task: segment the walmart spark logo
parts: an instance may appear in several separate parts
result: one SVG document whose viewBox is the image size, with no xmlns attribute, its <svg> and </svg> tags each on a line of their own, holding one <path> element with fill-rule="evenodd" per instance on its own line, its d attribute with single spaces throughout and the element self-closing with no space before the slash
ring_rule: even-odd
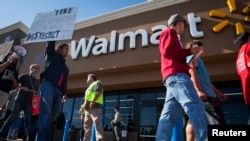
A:
<svg viewBox="0 0 250 141">
<path fill-rule="evenodd" d="M 223 19 L 227 17 L 227 13 L 223 11 L 217 10 L 211 10 L 209 14 L 211 18 L 212 17 L 219 18 Z M 218 24 L 213 27 L 212 30 L 215 32 L 219 32 L 229 24 L 229 20 L 225 19 L 227 20 L 224 20 Z M 241 12 L 242 12 L 243 15 L 246 15 L 244 21 L 246 22 L 250 22 L 250 4 L 249 4 L 243 8 Z M 236 12 L 236 5 L 235 0 L 227 0 L 227 5 L 231 13 Z M 235 25 L 236 31 L 236 35 L 240 34 L 240 33 L 244 32 L 244 29 L 241 23 L 242 22 L 236 22 Z"/>
</svg>

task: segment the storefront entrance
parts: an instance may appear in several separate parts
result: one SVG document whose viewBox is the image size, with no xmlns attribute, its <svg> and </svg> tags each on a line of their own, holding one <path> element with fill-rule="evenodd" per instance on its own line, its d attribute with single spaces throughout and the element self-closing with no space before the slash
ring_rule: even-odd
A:
<svg viewBox="0 0 250 141">
<path fill-rule="evenodd" d="M 158 120 L 160 116 L 161 110 L 163 106 L 165 95 L 164 93 L 158 94 L 150 93 L 152 94 L 147 94 L 143 93 L 145 94 L 140 94 L 140 98 L 138 106 L 139 110 L 139 114 L 138 115 L 140 128 L 139 129 L 139 140 L 142 141 L 155 141 L 155 137 L 157 126 Z"/>
</svg>

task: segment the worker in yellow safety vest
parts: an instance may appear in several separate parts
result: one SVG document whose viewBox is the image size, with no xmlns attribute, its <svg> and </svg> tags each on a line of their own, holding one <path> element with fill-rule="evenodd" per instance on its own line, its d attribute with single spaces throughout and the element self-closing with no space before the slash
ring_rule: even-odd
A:
<svg viewBox="0 0 250 141">
<path fill-rule="evenodd" d="M 93 74 L 89 74 L 87 78 L 87 84 L 89 85 L 85 92 L 84 109 L 85 110 L 84 117 L 84 134 L 83 141 L 89 141 L 91 138 L 91 132 L 92 124 L 94 124 L 96 129 L 95 132 L 96 130 L 95 136 L 96 134 L 96 141 L 103 141 L 103 134 L 102 115 L 103 96 L 103 86 L 101 81 L 96 79 L 98 78 Z"/>
</svg>

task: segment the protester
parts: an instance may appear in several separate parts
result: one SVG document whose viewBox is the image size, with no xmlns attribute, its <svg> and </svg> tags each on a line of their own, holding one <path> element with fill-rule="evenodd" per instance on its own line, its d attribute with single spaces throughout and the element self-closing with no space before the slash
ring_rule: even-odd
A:
<svg viewBox="0 0 250 141">
<path fill-rule="evenodd" d="M 87 78 L 87 84 L 89 85 L 85 92 L 85 95 L 84 108 L 86 111 L 84 119 L 84 130 L 85 132 L 83 141 L 90 141 L 91 137 L 92 125 L 93 123 L 95 125 L 96 137 L 96 141 L 103 141 L 103 132 L 102 117 L 103 95 L 103 86 L 101 81 L 96 79 L 98 78 L 93 74 L 89 74 Z"/>
<path fill-rule="evenodd" d="M 164 30 L 160 35 L 159 42 L 159 47 L 161 58 L 161 71 L 163 82 L 167 90 L 166 95 L 165 101 L 160 118 L 159 119 L 156 135 L 156 141 L 170 141 L 172 134 L 172 129 L 175 125 L 178 119 L 182 114 L 182 108 L 185 111 L 194 127 L 194 131 L 197 141 L 204 141 L 207 137 L 207 128 L 208 122 L 205 114 L 205 110 L 204 106 L 195 89 L 193 83 L 190 78 L 189 67 L 186 63 L 186 57 L 192 54 L 196 54 L 200 52 L 200 48 L 183 49 L 182 45 L 180 41 L 180 35 L 184 33 L 185 26 L 187 23 L 184 17 L 178 14 L 174 14 L 169 18 L 168 23 L 169 27 Z"/>
<path fill-rule="evenodd" d="M 112 120 L 113 130 L 114 130 L 113 133 L 114 131 L 114 136 L 115 140 L 113 141 L 121 141 L 121 115 L 119 111 L 119 107 L 115 107 L 114 110 L 115 113 L 114 120 Z"/>
<path fill-rule="evenodd" d="M 62 43 L 55 48 L 55 41 L 48 41 L 46 46 L 45 55 L 45 67 L 43 71 L 40 76 L 41 83 L 40 86 L 41 99 L 40 102 L 40 108 L 38 122 L 38 128 L 37 141 L 52 141 L 52 133 L 53 125 L 52 123 L 56 120 L 60 113 L 61 112 L 62 102 L 66 102 L 67 96 L 66 92 L 67 88 L 67 79 L 69 71 L 64 58 L 68 55 L 69 47 L 66 43 Z"/>
<path fill-rule="evenodd" d="M 13 52 L 8 52 L 0 63 L 0 108 L 1 108 L 5 105 L 7 101 L 9 96 L 8 96 L 10 91 L 18 87 L 18 72 L 16 68 L 17 62 L 17 58 L 16 58 L 12 56 Z"/>
<path fill-rule="evenodd" d="M 8 100 L 9 96 L 9 92 L 12 90 L 17 88 L 18 86 L 18 72 L 16 68 L 17 66 L 17 58 L 13 57 L 13 52 L 8 52 L 0 63 L 0 114 L 1 116 L 2 109 L 4 105 L 5 105 Z M 7 135 L 3 133 L 0 130 L 0 139 L 5 139 Z"/>
<path fill-rule="evenodd" d="M 244 97 L 244 101 L 248 109 L 249 113 L 249 119 L 247 124 L 250 125 L 250 33 L 248 32 L 243 32 L 236 37 L 234 41 L 235 45 L 240 48 L 236 62 L 236 66 L 237 72 L 241 80 L 242 88 Z"/>
<path fill-rule="evenodd" d="M 227 96 L 225 95 L 216 88 L 212 83 L 210 79 L 210 77 L 202 59 L 200 57 L 196 59 L 191 62 L 189 71 L 191 75 L 191 80 L 193 81 L 194 85 L 199 97 L 200 97 L 204 104 L 206 112 L 207 117 L 210 125 L 224 125 L 227 123 L 226 122 L 222 108 L 222 107 L 219 100 L 224 101 L 227 99 Z M 195 140 L 195 136 L 193 130 L 193 126 L 189 121 L 186 126 L 186 137 L 187 141 L 193 141 Z M 203 48 L 203 44 L 201 41 L 197 40 L 191 40 L 193 41 L 189 42 L 185 48 L 188 49 L 197 47 L 198 48 Z"/>
<path fill-rule="evenodd" d="M 32 96 L 37 93 L 39 85 L 39 83 L 37 79 L 35 77 L 36 75 L 39 71 L 39 65 L 37 64 L 31 64 L 29 68 L 29 73 L 25 73 L 20 75 L 19 78 L 19 91 L 15 100 L 13 110 L 11 114 L 5 122 L 1 129 L 0 133 L 3 134 L 7 135 L 10 127 L 14 120 L 18 118 L 22 109 L 24 112 L 24 122 L 26 133 L 27 139 L 25 140 L 31 140 L 31 138 L 29 138 L 30 133 L 26 129 L 33 125 L 31 123 L 32 111 Z"/>
</svg>

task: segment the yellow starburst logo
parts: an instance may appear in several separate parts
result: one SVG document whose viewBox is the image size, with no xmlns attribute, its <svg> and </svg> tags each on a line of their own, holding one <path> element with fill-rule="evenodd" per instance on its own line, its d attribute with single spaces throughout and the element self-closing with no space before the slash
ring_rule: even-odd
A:
<svg viewBox="0 0 250 141">
<path fill-rule="evenodd" d="M 227 13 L 225 11 L 215 10 L 211 10 L 209 13 L 210 17 L 219 18 L 223 19 L 227 17 Z M 215 32 L 219 32 L 229 24 L 229 20 L 225 19 L 227 20 L 224 20 L 218 24 L 213 27 L 212 30 Z M 246 15 L 244 21 L 246 22 L 250 22 L 250 4 L 249 4 L 243 8 L 241 12 L 244 15 Z M 227 0 L 227 5 L 229 9 L 229 10 L 231 13 L 236 12 L 236 4 L 235 0 Z M 245 31 L 244 30 L 244 29 L 241 23 L 242 22 L 237 22 L 235 23 L 236 35 L 237 35 Z"/>
</svg>

